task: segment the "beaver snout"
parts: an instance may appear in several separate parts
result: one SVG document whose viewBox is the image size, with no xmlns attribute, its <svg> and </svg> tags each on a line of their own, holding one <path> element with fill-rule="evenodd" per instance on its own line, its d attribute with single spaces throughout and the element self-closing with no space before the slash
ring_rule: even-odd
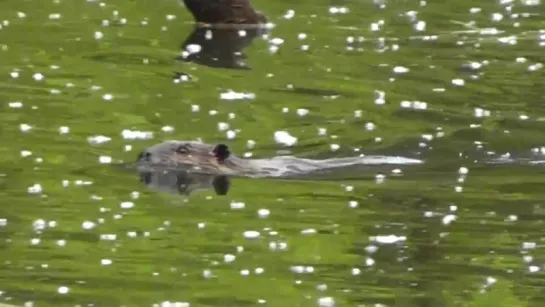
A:
<svg viewBox="0 0 545 307">
<path fill-rule="evenodd" d="M 152 154 L 146 151 L 143 151 L 139 153 L 137 157 L 137 161 L 143 161 L 150 162 L 151 155 Z"/>
</svg>

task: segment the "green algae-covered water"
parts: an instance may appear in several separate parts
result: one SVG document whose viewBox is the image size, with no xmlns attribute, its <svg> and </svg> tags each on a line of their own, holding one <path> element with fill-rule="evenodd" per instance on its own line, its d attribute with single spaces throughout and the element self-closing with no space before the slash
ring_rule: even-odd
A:
<svg viewBox="0 0 545 307">
<path fill-rule="evenodd" d="M 1 124 L 0 169 L 0 303 L 19 306 L 540 306 L 545 305 L 544 268 L 545 168 L 538 163 L 545 151 L 545 41 L 544 4 L 541 0 L 431 1 L 254 1 L 254 5 L 266 14 L 275 27 L 264 36 L 251 29 L 239 31 L 194 32 L 191 14 L 177 1 L 9 0 L 0 2 L 0 107 Z M 362 153 L 411 157 L 425 160 L 424 165 L 360 169 L 315 180 L 233 179 L 228 195 L 218 197 L 213 189 L 193 192 L 187 197 L 146 188 L 135 171 L 117 165 L 133 161 L 143 148 L 167 139 L 203 140 L 208 143 L 225 143 L 240 156 L 268 157 L 286 153 L 309 158 L 343 157 Z M 500 164 L 483 163 L 490 158 L 509 157 L 511 162 Z"/>
</svg>

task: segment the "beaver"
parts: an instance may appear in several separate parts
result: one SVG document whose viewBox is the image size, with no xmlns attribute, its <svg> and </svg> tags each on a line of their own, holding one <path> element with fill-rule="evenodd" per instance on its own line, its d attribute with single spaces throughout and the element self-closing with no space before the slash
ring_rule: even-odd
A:
<svg viewBox="0 0 545 307">
<path fill-rule="evenodd" d="M 251 4 L 249 0 L 183 0 L 184 4 L 193 16 L 196 22 L 207 24 L 263 24 L 267 23 L 267 19 L 264 14 L 254 8 Z"/>
<path fill-rule="evenodd" d="M 421 160 L 402 157 L 382 156 L 363 156 L 321 159 L 309 159 L 290 156 L 279 156 L 271 158 L 255 159 L 240 158 L 231 153 L 227 145 L 223 144 L 212 145 L 196 141 L 188 141 L 168 140 L 150 147 L 140 153 L 137 159 L 137 168 L 141 171 L 162 169 L 166 170 L 181 169 L 192 172 L 220 176 L 231 176 L 256 178 L 271 177 L 278 177 L 289 178 L 305 176 L 327 170 L 350 168 L 360 165 L 409 164 L 422 164 Z"/>
</svg>

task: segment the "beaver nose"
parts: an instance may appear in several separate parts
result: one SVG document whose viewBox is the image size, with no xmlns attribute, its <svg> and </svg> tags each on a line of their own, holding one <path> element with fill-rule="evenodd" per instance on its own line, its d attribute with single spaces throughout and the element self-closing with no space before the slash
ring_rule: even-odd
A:
<svg viewBox="0 0 545 307">
<path fill-rule="evenodd" d="M 151 156 L 151 153 L 143 151 L 138 154 L 137 161 L 149 161 Z"/>
</svg>

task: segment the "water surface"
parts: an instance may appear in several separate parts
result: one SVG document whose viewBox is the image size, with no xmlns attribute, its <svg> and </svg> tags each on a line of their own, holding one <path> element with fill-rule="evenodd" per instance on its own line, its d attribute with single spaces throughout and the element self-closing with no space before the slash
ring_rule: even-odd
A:
<svg viewBox="0 0 545 307">
<path fill-rule="evenodd" d="M 542 1 L 347 1 L 253 1 L 276 26 L 265 38 L 247 29 L 246 39 L 228 46 L 229 34 L 220 34 L 210 50 L 222 45 L 243 53 L 221 62 L 187 62 L 180 59 L 194 28 L 190 14 L 177 1 L 5 1 L 0 4 L 0 95 L 3 145 L 0 149 L 0 301 L 7 304 L 43 306 L 426 306 L 539 306 L 545 303 L 543 265 L 544 168 L 520 163 L 489 165 L 481 161 L 510 153 L 513 158 L 542 159 L 545 143 L 544 72 L 545 30 Z M 139 175 L 114 163 L 133 160 L 142 149 L 165 139 L 200 139 L 209 143 L 223 142 L 241 156 L 268 157 L 284 153 L 311 158 L 345 157 L 362 153 L 412 157 L 427 161 L 423 166 L 357 170 L 317 180 L 270 180 L 234 179 L 227 196 L 217 196 L 213 190 L 194 192 L 188 197 L 155 191 L 140 182 Z"/>
</svg>

